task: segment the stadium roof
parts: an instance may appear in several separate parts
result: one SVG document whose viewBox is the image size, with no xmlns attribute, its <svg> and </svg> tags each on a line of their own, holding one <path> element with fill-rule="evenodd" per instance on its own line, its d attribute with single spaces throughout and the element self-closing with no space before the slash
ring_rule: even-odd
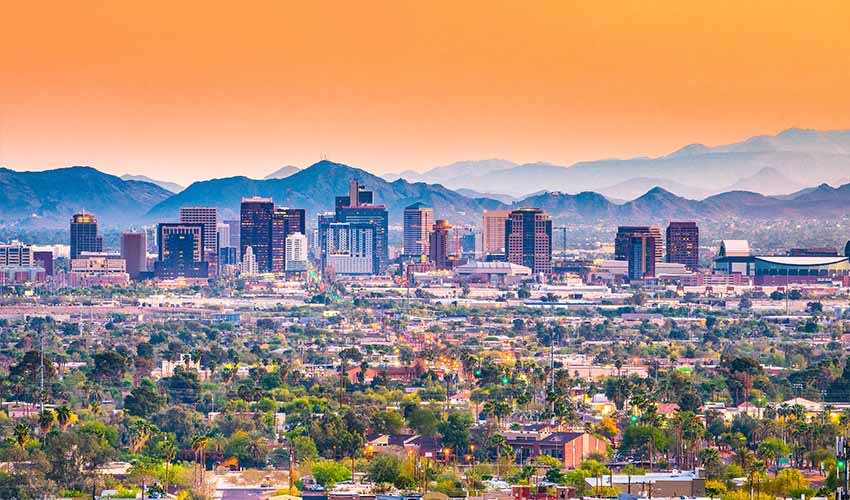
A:
<svg viewBox="0 0 850 500">
<path fill-rule="evenodd" d="M 746 256 L 750 255 L 750 247 L 748 241 L 744 240 L 722 240 L 720 247 L 720 256 Z"/>
<path fill-rule="evenodd" d="M 831 257 L 807 257 L 785 256 L 757 256 L 755 260 L 773 264 L 789 266 L 799 266 L 803 267 L 808 266 L 820 266 L 840 263 L 848 260 L 848 257 L 835 256 Z"/>
</svg>

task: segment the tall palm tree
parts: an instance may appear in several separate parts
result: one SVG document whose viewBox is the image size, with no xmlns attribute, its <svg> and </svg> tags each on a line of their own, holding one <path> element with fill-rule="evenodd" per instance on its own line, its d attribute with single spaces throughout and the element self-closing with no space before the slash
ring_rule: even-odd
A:
<svg viewBox="0 0 850 500">
<path fill-rule="evenodd" d="M 153 429 L 150 424 L 143 420 L 139 419 L 133 423 L 131 428 L 130 443 L 128 448 L 131 453 L 138 453 L 143 449 L 150 438 L 151 438 Z"/>
<path fill-rule="evenodd" d="M 14 426 L 13 433 L 14 439 L 19 448 L 23 448 L 29 439 L 31 430 L 29 426 L 26 423 L 20 422 Z"/>
<path fill-rule="evenodd" d="M 50 409 L 46 409 L 39 415 L 38 424 L 43 436 L 50 432 L 51 428 L 56 421 L 56 415 L 54 411 Z"/>
<path fill-rule="evenodd" d="M 90 403 L 89 408 L 93 416 L 96 418 L 100 415 L 102 409 L 101 402 L 99 399 L 95 399 Z"/>
<path fill-rule="evenodd" d="M 169 469 L 171 462 L 175 459 L 177 452 L 175 444 L 169 440 L 164 440 L 160 446 L 163 455 L 165 471 L 164 484 L 164 489 L 167 494 L 169 485 Z"/>
<path fill-rule="evenodd" d="M 196 462 L 199 462 L 200 467 L 199 482 L 201 485 L 205 484 L 206 460 L 206 449 L 211 441 L 211 437 L 204 435 L 197 435 L 192 440 L 192 447 L 196 454 Z"/>
<path fill-rule="evenodd" d="M 56 419 L 63 431 L 72 423 L 74 417 L 73 413 L 67 404 L 63 404 L 56 409 Z"/>
</svg>

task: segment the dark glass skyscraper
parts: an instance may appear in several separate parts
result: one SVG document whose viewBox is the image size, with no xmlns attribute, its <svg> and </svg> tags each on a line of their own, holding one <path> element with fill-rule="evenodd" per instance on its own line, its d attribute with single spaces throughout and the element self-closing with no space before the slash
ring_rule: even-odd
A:
<svg viewBox="0 0 850 500">
<path fill-rule="evenodd" d="M 79 258 L 83 252 L 103 252 L 102 239 L 98 234 L 98 227 L 97 218 L 92 214 L 83 212 L 83 213 L 73 215 L 70 221 L 70 258 L 73 259 Z"/>
<path fill-rule="evenodd" d="M 661 227 L 652 226 L 619 226 L 615 240 L 615 260 L 629 260 L 630 252 L 631 236 L 634 234 L 640 234 L 649 233 L 655 239 L 654 250 L 654 254 L 655 262 L 663 262 L 664 252 Z"/>
<path fill-rule="evenodd" d="M 434 224 L 434 209 L 421 203 L 415 203 L 405 208 L 403 215 L 403 254 L 405 258 L 418 261 L 421 257 L 429 254 L 429 234 Z"/>
<path fill-rule="evenodd" d="M 209 270 L 208 264 L 205 260 L 205 228 L 203 223 L 160 223 L 157 227 L 158 260 L 155 265 L 155 276 L 165 279 L 186 278 L 207 278 Z"/>
<path fill-rule="evenodd" d="M 648 232 L 633 232 L 630 237 L 628 248 L 628 276 L 630 280 L 640 280 L 655 276 L 655 269 L 656 259 L 655 259 L 657 239 L 655 235 L 647 231 Z"/>
<path fill-rule="evenodd" d="M 286 239 L 290 234 L 299 233 L 305 234 L 306 230 L 305 223 L 305 210 L 296 208 L 276 208 L 273 213 L 272 220 L 272 234 L 271 238 L 272 250 L 272 272 L 281 273 L 285 272 L 286 254 Z"/>
<path fill-rule="evenodd" d="M 435 268 L 440 270 L 452 268 L 452 261 L 451 257 L 452 249 L 450 242 L 452 226 L 447 220 L 438 220 L 433 225 L 432 231 L 429 236 L 429 257 Z"/>
<path fill-rule="evenodd" d="M 670 222 L 666 230 L 666 262 L 683 264 L 690 270 L 696 270 L 699 266 L 699 229 L 696 222 Z"/>
<path fill-rule="evenodd" d="M 505 239 L 506 261 L 531 268 L 533 273 L 552 273 L 552 222 L 548 215 L 543 210 L 536 208 L 521 208 L 511 212 L 505 223 Z"/>
<path fill-rule="evenodd" d="M 250 245 L 257 263 L 257 270 L 261 273 L 267 273 L 272 271 L 272 221 L 274 214 L 274 202 L 268 198 L 254 198 L 242 199 L 240 213 L 240 255 L 245 255 L 246 248 Z"/>
</svg>

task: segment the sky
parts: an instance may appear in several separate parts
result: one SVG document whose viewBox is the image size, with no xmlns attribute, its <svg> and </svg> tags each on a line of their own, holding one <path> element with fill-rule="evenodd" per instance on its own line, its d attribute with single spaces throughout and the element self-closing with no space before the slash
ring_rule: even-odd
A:
<svg viewBox="0 0 850 500">
<path fill-rule="evenodd" d="M 722 144 L 796 127 L 827 129 L 850 128 L 850 2 L 842 1 L 551 1 L 322 1 L 79 1 L 5 2 L 0 25 L 0 165 L 17 170 L 41 170 L 71 165 L 89 165 L 114 174 L 137 173 L 180 182 L 235 175 L 262 177 L 284 165 L 308 166 L 324 157 L 378 173 L 426 169 L 460 160 L 503 158 L 519 162 L 542 161 L 564 164 L 601 158 L 664 155 L 688 143 Z"/>
</svg>

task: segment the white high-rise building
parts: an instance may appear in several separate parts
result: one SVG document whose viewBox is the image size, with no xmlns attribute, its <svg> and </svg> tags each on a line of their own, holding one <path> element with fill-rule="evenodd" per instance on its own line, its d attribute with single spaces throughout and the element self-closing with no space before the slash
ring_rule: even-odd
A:
<svg viewBox="0 0 850 500">
<path fill-rule="evenodd" d="M 351 223 L 332 223 L 328 225 L 327 245 L 326 266 L 333 269 L 335 273 L 345 275 L 360 275 L 377 274 L 379 270 L 379 259 L 373 246 L 374 226 L 369 224 Z"/>
<path fill-rule="evenodd" d="M 306 235 L 302 233 L 294 233 L 287 236 L 285 242 L 285 253 L 286 257 L 285 268 L 286 272 L 298 272 L 307 270 L 308 252 L 308 244 Z"/>
<path fill-rule="evenodd" d="M 217 233 L 218 243 L 219 247 L 227 247 L 231 246 L 231 225 L 224 223 L 217 223 Z"/>
<path fill-rule="evenodd" d="M 242 256 L 242 260 L 241 271 L 243 274 L 252 275 L 258 274 L 258 265 L 253 250 L 251 246 L 247 246 L 244 255 Z"/>
</svg>

